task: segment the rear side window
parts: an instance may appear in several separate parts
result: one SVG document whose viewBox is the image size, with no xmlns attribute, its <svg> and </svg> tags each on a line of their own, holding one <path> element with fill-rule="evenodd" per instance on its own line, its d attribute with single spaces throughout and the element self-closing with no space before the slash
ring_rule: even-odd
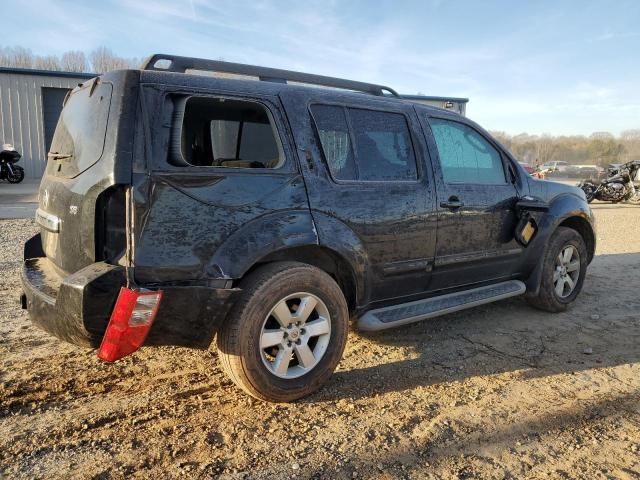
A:
<svg viewBox="0 0 640 480">
<path fill-rule="evenodd" d="M 318 135 L 320 139 L 324 153 L 325 158 L 333 177 L 338 180 L 353 180 L 358 178 L 345 111 L 342 107 L 338 107 L 322 105 L 314 105 L 312 109 L 316 124 Z"/>
<path fill-rule="evenodd" d="M 176 101 L 176 112 L 174 116 L 173 143 L 173 164 L 197 166 L 243 168 L 277 168 L 281 166 L 284 158 L 271 115 L 264 106 L 256 102 L 206 97 L 191 97 Z"/>
<path fill-rule="evenodd" d="M 406 119 L 402 114 L 325 105 L 313 105 L 312 112 L 327 164 L 333 177 L 338 180 L 391 181 L 398 180 L 415 180 L 417 176 L 416 161 Z"/>
<path fill-rule="evenodd" d="M 59 176 L 71 178 L 79 174 L 93 165 L 99 160 L 103 153 L 112 92 L 112 84 L 97 79 L 88 81 L 81 88 L 72 91 L 66 102 L 59 118 L 51 144 L 47 166 L 47 172 Z"/>
<path fill-rule="evenodd" d="M 437 146 L 444 181 L 448 183 L 495 184 L 505 184 L 506 180 L 504 169 L 499 152 L 477 132 L 467 125 L 453 121 L 431 118 L 430 122 Z"/>
</svg>

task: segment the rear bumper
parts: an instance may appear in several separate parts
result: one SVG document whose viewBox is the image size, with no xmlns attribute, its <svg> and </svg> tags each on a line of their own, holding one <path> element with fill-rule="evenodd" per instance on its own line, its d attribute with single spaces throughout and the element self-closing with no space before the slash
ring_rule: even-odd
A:
<svg viewBox="0 0 640 480">
<path fill-rule="evenodd" d="M 25 247 L 25 258 L 21 274 L 23 293 L 21 300 L 23 307 L 28 310 L 32 322 L 44 330 L 63 340 L 77 345 L 95 348 L 99 347 L 121 287 L 126 285 L 125 268 L 100 262 L 92 264 L 66 277 L 61 276 L 39 247 L 40 239 L 38 235 L 28 241 Z M 186 346 L 208 348 L 220 323 L 226 316 L 240 290 L 213 288 L 200 285 L 178 286 L 138 286 L 163 290 L 163 299 L 154 323 L 145 344 Z"/>
<path fill-rule="evenodd" d="M 124 268 L 101 263 L 93 264 L 75 273 L 64 278 L 58 275 L 51 263 L 46 257 L 37 257 L 24 260 L 21 276 L 23 291 L 22 304 L 26 307 L 33 322 L 44 330 L 65 341 L 82 346 L 95 347 L 99 345 L 107 325 L 120 288 L 125 284 Z"/>
</svg>

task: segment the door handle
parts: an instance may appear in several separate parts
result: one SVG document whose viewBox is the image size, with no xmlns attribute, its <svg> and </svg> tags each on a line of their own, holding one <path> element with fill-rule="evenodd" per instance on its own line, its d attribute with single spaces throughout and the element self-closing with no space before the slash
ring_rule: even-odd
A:
<svg viewBox="0 0 640 480">
<path fill-rule="evenodd" d="M 459 200 L 457 196 L 452 196 L 446 201 L 444 201 L 440 203 L 441 208 L 456 209 L 460 208 L 465 205 L 464 204 L 463 202 Z"/>
</svg>

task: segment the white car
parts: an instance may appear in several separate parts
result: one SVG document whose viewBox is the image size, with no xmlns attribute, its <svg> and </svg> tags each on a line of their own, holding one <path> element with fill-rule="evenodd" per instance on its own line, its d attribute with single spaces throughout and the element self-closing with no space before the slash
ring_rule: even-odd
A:
<svg viewBox="0 0 640 480">
<path fill-rule="evenodd" d="M 554 171 L 563 172 L 571 165 L 567 162 L 563 161 L 551 161 L 542 165 L 540 168 L 543 171 L 548 171 L 552 172 Z"/>
</svg>

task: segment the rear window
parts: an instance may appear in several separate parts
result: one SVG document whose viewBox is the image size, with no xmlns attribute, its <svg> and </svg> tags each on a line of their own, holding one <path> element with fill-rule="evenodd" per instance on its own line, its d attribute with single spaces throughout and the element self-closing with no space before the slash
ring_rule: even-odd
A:
<svg viewBox="0 0 640 480">
<path fill-rule="evenodd" d="M 174 148 L 172 163 L 186 166 L 245 168 L 279 168 L 283 163 L 283 153 L 270 114 L 262 104 L 255 102 L 220 98 L 198 97 L 191 97 L 177 102 L 177 114 L 174 118 L 174 144 L 179 144 L 179 148 Z"/>
<path fill-rule="evenodd" d="M 112 93 L 112 84 L 97 80 L 92 80 L 87 82 L 80 88 L 71 92 L 60 115 L 48 154 L 47 173 L 70 178 L 75 176 L 92 166 L 101 158 L 104 148 L 107 124 Z"/>
<path fill-rule="evenodd" d="M 311 108 L 327 165 L 334 179 L 339 180 L 383 181 L 412 180 L 417 179 L 416 161 L 406 119 L 402 114 L 326 105 L 313 105 Z"/>
</svg>

